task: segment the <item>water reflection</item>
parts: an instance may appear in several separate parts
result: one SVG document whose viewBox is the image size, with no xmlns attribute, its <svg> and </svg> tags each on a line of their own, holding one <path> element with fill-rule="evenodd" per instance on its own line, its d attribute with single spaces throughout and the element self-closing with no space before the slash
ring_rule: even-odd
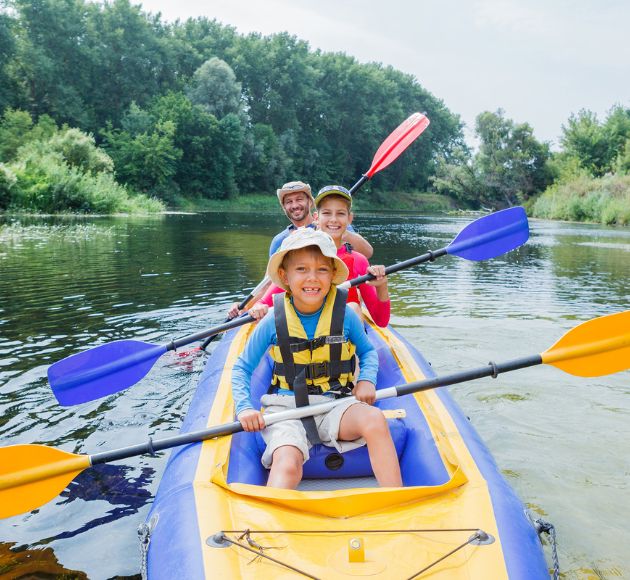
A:
<svg viewBox="0 0 630 580">
<path fill-rule="evenodd" d="M 47 545 L 53 541 L 72 538 L 93 528 L 104 525 L 124 517 L 135 514 L 152 499 L 152 493 L 146 488 L 153 478 L 154 470 L 149 467 L 142 468 L 139 475 L 134 478 L 131 467 L 116 465 L 99 465 L 83 472 L 69 484 L 68 488 L 59 495 L 64 500 L 57 503 L 59 507 L 79 499 L 84 502 L 99 501 L 105 501 L 113 506 L 119 506 L 109 510 L 106 514 L 81 523 L 75 529 L 61 532 L 52 537 L 43 539 L 36 544 Z"/>
<path fill-rule="evenodd" d="M 125 337 L 160 343 L 210 327 L 222 320 L 227 305 L 248 293 L 264 275 L 269 239 L 284 226 L 281 216 L 203 214 L 137 218 L 20 218 L 27 231 L 16 227 L 0 238 L 0 437 L 3 445 L 38 442 L 75 452 L 92 453 L 145 441 L 148 436 L 165 436 L 178 430 L 206 358 L 179 352 L 161 358 L 141 383 L 105 399 L 70 408 L 59 408 L 47 385 L 46 368 L 52 362 L 89 347 Z M 630 230 L 534 221 L 529 244 L 493 261 L 474 263 L 450 256 L 391 276 L 393 324 L 444 373 L 543 351 L 578 321 L 629 308 Z M 490 447 L 506 476 L 525 501 L 546 513 L 559 529 L 563 567 L 571 577 L 582 577 L 580 568 L 630 571 L 625 562 L 626 495 L 630 480 L 626 449 L 630 385 L 627 374 L 579 382 L 553 369 L 540 368 L 496 381 L 465 384 L 451 390 Z M 15 556 L 15 544 L 25 548 L 45 544 L 48 564 L 102 578 L 139 572 L 135 527 L 143 520 L 160 479 L 167 453 L 85 471 L 60 497 L 33 513 L 0 522 L 0 558 Z M 447 245 L 470 219 L 463 217 L 431 217 L 359 214 L 354 223 L 375 247 L 374 263 L 392 264 Z M 28 575 L 28 560 L 20 557 L 17 565 Z M 600 525 L 596 536 L 579 530 L 591 530 L 594 520 Z"/>
</svg>

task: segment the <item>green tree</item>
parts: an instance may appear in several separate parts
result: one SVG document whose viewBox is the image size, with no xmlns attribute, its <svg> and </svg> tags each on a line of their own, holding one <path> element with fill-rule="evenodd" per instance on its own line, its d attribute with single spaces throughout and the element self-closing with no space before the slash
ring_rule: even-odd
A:
<svg viewBox="0 0 630 580">
<path fill-rule="evenodd" d="M 511 120 L 505 118 L 502 109 L 495 113 L 485 112 L 477 116 L 475 132 L 480 141 L 480 148 L 475 160 L 485 187 L 488 199 L 501 206 L 510 206 L 522 203 L 534 194 L 544 190 L 551 180 L 546 164 L 550 156 L 549 145 L 537 141 L 533 135 L 533 130 L 528 123 L 516 124 Z"/>
<path fill-rule="evenodd" d="M 455 199 L 464 207 L 478 208 L 488 201 L 484 199 L 484 183 L 478 166 L 474 161 L 468 148 L 464 146 L 459 146 L 447 155 L 441 155 L 437 161 L 436 172 L 431 181 L 435 190 L 439 193 Z"/>
<path fill-rule="evenodd" d="M 56 133 L 57 127 L 53 120 L 47 115 L 42 115 L 35 125 L 31 116 L 27 111 L 7 109 L 0 121 L 0 161 L 11 161 L 17 156 L 19 148 L 30 141 L 37 140 L 48 140 Z"/>
<path fill-rule="evenodd" d="M 576 115 L 571 115 L 566 125 L 562 127 L 563 134 L 561 140 L 565 153 L 578 159 L 581 166 L 595 176 L 600 176 L 606 173 L 610 166 L 610 149 L 607 137 L 595 113 L 587 110 L 582 110 Z"/>
<path fill-rule="evenodd" d="M 234 178 L 242 141 L 242 133 L 240 121 L 236 115 L 229 114 L 219 122 L 214 115 L 208 114 L 200 107 L 195 105 L 182 93 L 170 93 L 156 100 L 149 112 L 160 122 L 169 121 L 175 126 L 174 145 L 183 152 L 178 164 L 174 179 L 183 192 L 210 198 L 226 198 L 237 192 Z"/>
<path fill-rule="evenodd" d="M 624 175 L 630 174 L 630 139 L 628 137 L 622 150 L 619 154 L 616 160 L 615 165 L 615 172 Z"/>
<path fill-rule="evenodd" d="M 170 121 L 162 121 L 153 125 L 141 127 L 138 123 L 133 122 L 128 125 L 135 125 L 137 131 L 117 130 L 110 128 L 103 133 L 105 140 L 105 147 L 114 160 L 117 178 L 122 182 L 130 186 L 136 191 L 147 192 L 158 196 L 167 201 L 171 201 L 172 194 L 177 188 L 173 183 L 173 178 L 177 170 L 177 165 L 182 156 L 182 151 L 175 146 L 174 141 L 176 128 L 174 123 Z M 136 107 L 133 116 L 137 122 L 140 116 Z"/>
<path fill-rule="evenodd" d="M 608 171 L 615 172 L 619 167 L 618 159 L 621 158 L 622 168 L 623 166 L 623 159 L 628 153 L 628 142 L 630 139 L 630 109 L 617 105 L 610 110 L 602 128 L 608 145 Z"/>
<path fill-rule="evenodd" d="M 90 110 L 84 98 L 87 91 L 91 63 L 90 48 L 84 41 L 88 33 L 86 4 L 81 0 L 11 0 L 18 17 L 15 28 L 16 42 L 16 55 L 11 74 L 14 82 L 19 85 L 21 98 L 15 103 L 21 108 L 29 111 L 36 117 L 46 113 L 52 116 L 57 122 L 83 126 L 89 125 L 91 119 Z"/>
<path fill-rule="evenodd" d="M 290 161 L 279 139 L 269 125 L 258 123 L 244 137 L 237 178 L 238 187 L 240 192 L 263 192 L 274 191 L 287 175 L 287 169 Z"/>
<path fill-rule="evenodd" d="M 0 162 L 0 210 L 6 210 L 10 205 L 17 180 L 15 174 L 4 164 Z"/>
<path fill-rule="evenodd" d="M 6 14 L 2 12 L 6 4 L 5 0 L 0 0 L 0 112 L 13 103 L 13 94 L 16 90 L 8 71 L 9 64 L 12 60 L 16 50 L 14 35 L 12 29 L 14 21 Z"/>
<path fill-rule="evenodd" d="M 481 113 L 476 119 L 475 133 L 480 143 L 478 152 L 472 158 L 466 148 L 458 148 L 450 155 L 443 155 L 438 164 L 436 175 L 433 179 L 434 186 L 438 192 L 452 195 L 470 207 L 505 207 L 523 203 L 533 195 L 543 190 L 551 182 L 552 176 L 547 163 L 550 157 L 549 146 L 534 139 L 532 128 L 527 123 L 516 124 L 511 120 L 504 117 L 503 111 Z"/>
<path fill-rule="evenodd" d="M 31 116 L 28 112 L 19 110 L 7 109 L 4 114 L 0 123 L 0 160 L 5 162 L 13 160 L 17 154 L 18 149 L 29 140 L 29 135 L 33 125 L 33 121 Z"/>
<path fill-rule="evenodd" d="M 140 4 L 133 4 L 128 0 L 115 0 L 101 4 L 90 4 L 89 16 L 91 53 L 93 65 L 89 79 L 90 87 L 98 87 L 98 91 L 90 90 L 90 102 L 98 127 L 103 127 L 108 120 L 117 125 L 133 101 L 142 107 L 146 106 L 158 95 L 176 85 L 177 65 L 172 61 L 167 39 L 168 30 L 160 21 L 159 16 L 149 16 L 142 12 Z"/>
<path fill-rule="evenodd" d="M 66 163 L 71 167 L 75 167 L 79 169 L 84 173 L 96 174 L 101 172 L 112 173 L 114 168 L 113 162 L 110 156 L 104 151 L 96 146 L 95 140 L 93 136 L 85 133 L 76 128 L 67 128 L 52 136 L 45 146 L 52 152 L 58 151 Z"/>
<path fill-rule="evenodd" d="M 239 113 L 241 109 L 241 84 L 237 82 L 233 71 L 227 63 L 219 58 L 213 57 L 202 64 L 195 72 L 186 93 L 191 102 L 201 107 L 207 112 L 222 120 L 228 113 Z"/>
</svg>

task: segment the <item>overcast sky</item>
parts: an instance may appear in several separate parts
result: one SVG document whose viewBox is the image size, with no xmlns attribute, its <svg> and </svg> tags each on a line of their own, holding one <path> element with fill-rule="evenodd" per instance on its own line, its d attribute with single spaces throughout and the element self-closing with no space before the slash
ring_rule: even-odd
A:
<svg viewBox="0 0 630 580">
<path fill-rule="evenodd" d="M 615 103 L 630 107 L 630 0 L 264 0 L 145 0 L 140 2 L 146 12 L 159 13 L 168 21 L 205 16 L 233 26 L 241 33 L 256 31 L 265 34 L 286 31 L 309 42 L 311 48 L 345 52 L 363 62 L 382 62 L 415 76 L 422 86 L 444 102 L 451 111 L 460 115 L 470 132 L 477 114 L 486 110 L 504 109 L 507 117 L 533 126 L 536 138 L 558 144 L 563 122 L 583 108 L 595 111 L 601 120 Z"/>
</svg>

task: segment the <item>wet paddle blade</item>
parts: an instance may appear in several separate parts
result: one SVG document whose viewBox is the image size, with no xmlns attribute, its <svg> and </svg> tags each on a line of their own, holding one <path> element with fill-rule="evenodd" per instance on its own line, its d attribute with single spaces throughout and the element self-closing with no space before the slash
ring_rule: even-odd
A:
<svg viewBox="0 0 630 580">
<path fill-rule="evenodd" d="M 371 167 L 366 173 L 366 177 L 371 178 L 374 174 L 383 169 L 396 160 L 401 153 L 428 127 L 430 121 L 426 116 L 420 113 L 414 113 L 393 131 L 381 145 L 374 156 Z"/>
<path fill-rule="evenodd" d="M 584 322 L 571 330 L 541 355 L 543 363 L 554 366 L 572 375 L 584 377 L 593 377 L 606 375 L 630 369 L 630 310 L 619 313 L 604 316 Z"/>
<path fill-rule="evenodd" d="M 484 216 L 467 225 L 446 248 L 447 253 L 469 260 L 478 261 L 490 259 L 506 253 L 518 247 L 526 242 L 529 236 L 529 230 L 527 217 L 523 207 L 513 207 Z"/>
<path fill-rule="evenodd" d="M 90 465 L 89 456 L 73 454 L 41 445 L 26 444 L 5 447 L 0 449 L 0 518 L 6 518 L 31 511 L 43 505 L 59 495 L 78 474 Z"/>
<path fill-rule="evenodd" d="M 51 365 L 48 370 L 48 378 L 54 394 L 60 404 L 66 406 L 74 405 L 97 399 L 122 390 L 136 383 L 146 375 L 159 357 L 167 351 L 167 346 L 132 340 L 121 340 L 102 345 L 70 356 Z"/>
</svg>

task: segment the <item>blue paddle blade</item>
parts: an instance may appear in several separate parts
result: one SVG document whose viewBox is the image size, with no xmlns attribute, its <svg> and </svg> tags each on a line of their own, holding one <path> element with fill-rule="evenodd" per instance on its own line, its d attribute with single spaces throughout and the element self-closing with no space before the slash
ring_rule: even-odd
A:
<svg viewBox="0 0 630 580">
<path fill-rule="evenodd" d="M 446 248 L 447 253 L 469 260 L 478 261 L 494 258 L 510 251 L 525 243 L 529 236 L 529 230 L 527 217 L 523 207 L 517 206 L 490 214 L 474 221 L 466 226 Z"/>
<path fill-rule="evenodd" d="M 139 381 L 147 374 L 157 359 L 168 350 L 166 345 L 158 345 L 132 340 L 116 341 L 72 355 L 51 365 L 48 370 L 48 378 L 54 394 L 60 405 L 69 406 L 93 400 L 123 390 Z"/>
</svg>

